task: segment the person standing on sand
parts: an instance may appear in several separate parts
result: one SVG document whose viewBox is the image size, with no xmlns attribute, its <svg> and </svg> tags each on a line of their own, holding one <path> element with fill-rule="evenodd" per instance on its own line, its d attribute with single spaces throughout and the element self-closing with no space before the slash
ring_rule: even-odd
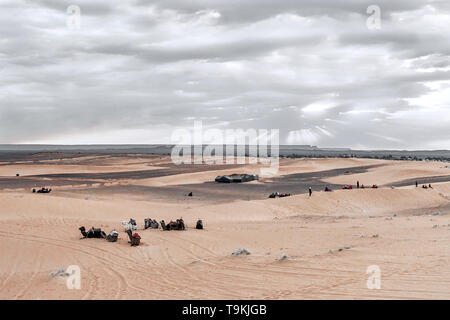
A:
<svg viewBox="0 0 450 320">
<path fill-rule="evenodd" d="M 312 194 L 312 189 L 313 188 L 309 187 L 309 195 L 311 198 Z"/>
<path fill-rule="evenodd" d="M 418 181 L 416 181 L 416 184 L 415 182 L 416 185 L 416 189 L 418 186 Z"/>
<path fill-rule="evenodd" d="M 357 181 L 357 188 L 361 187 L 360 186 L 359 181 Z"/>
</svg>

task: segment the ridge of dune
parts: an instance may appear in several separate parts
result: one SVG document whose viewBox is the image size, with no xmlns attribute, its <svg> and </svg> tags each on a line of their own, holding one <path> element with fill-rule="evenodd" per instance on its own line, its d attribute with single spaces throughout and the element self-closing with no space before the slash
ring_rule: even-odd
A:
<svg viewBox="0 0 450 320">
<path fill-rule="evenodd" d="M 128 183 L 131 185 L 154 186 L 166 186 L 192 184 L 197 184 L 214 181 L 215 177 L 221 175 L 226 175 L 236 173 L 260 174 L 260 169 L 266 166 L 259 164 L 252 164 L 246 163 L 243 167 L 239 168 L 215 170 L 199 172 L 178 174 L 153 178 L 143 179 L 138 180 L 134 179 L 130 179 Z M 337 167 L 342 168 L 350 168 L 365 165 L 373 165 L 389 163 L 388 161 L 375 159 L 349 159 L 345 158 L 336 160 L 337 159 L 306 159 L 281 159 L 279 168 L 277 173 L 270 177 L 280 177 L 292 174 L 323 171 L 332 169 Z"/>
<path fill-rule="evenodd" d="M 446 163 L 429 161 L 425 167 L 423 163 L 415 161 L 390 161 L 388 166 L 382 167 L 377 167 L 369 169 L 368 172 L 353 174 L 331 177 L 324 180 L 329 183 L 340 184 L 350 184 L 355 185 L 357 180 L 362 184 L 369 185 L 375 184 L 380 185 L 387 185 L 414 177 L 421 181 L 418 183 L 427 183 L 425 178 L 434 176 L 449 175 L 450 177 L 450 170 L 446 165 Z"/>
<path fill-rule="evenodd" d="M 144 218 L 149 217 L 163 219 L 183 217 L 192 223 L 197 216 L 201 216 L 210 221 L 261 221 L 304 214 L 311 215 L 323 215 L 336 216 L 340 215 L 353 216 L 363 214 L 384 214 L 396 211 L 436 207 L 446 204 L 450 195 L 450 183 L 436 184 L 433 190 L 418 188 L 402 188 L 392 189 L 388 188 L 370 189 L 336 190 L 332 192 L 314 192 L 312 198 L 307 195 L 295 195 L 284 198 L 233 202 L 191 207 L 189 201 L 183 204 L 122 200 L 88 200 L 72 198 L 64 198 L 48 195 L 42 195 L 19 193 L 6 193 L 0 194 L 0 201 L 3 205 L 0 209 L 0 219 L 38 216 L 59 217 L 82 217 L 87 219 L 98 220 L 102 219 L 120 222 L 128 217 Z"/>
</svg>

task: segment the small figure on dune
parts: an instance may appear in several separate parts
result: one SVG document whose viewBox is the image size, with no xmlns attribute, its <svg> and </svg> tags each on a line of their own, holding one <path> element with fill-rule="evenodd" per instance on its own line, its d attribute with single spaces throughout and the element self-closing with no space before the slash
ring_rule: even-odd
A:
<svg viewBox="0 0 450 320">
<path fill-rule="evenodd" d="M 198 219 L 198 220 L 196 224 L 196 229 L 201 230 L 203 229 L 203 223 L 201 219 Z"/>
<path fill-rule="evenodd" d="M 313 196 L 312 195 L 312 189 L 313 188 L 309 187 L 309 197 Z"/>
<path fill-rule="evenodd" d="M 357 188 L 360 188 L 360 184 L 358 180 L 357 183 Z"/>
<path fill-rule="evenodd" d="M 328 187 L 327 185 L 324 190 L 326 192 L 330 192 L 333 191 L 329 188 Z"/>
</svg>

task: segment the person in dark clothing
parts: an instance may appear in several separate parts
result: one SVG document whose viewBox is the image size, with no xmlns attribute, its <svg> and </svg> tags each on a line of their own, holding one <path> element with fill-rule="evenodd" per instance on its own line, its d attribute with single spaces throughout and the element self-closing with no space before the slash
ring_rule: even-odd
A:
<svg viewBox="0 0 450 320">
<path fill-rule="evenodd" d="M 416 185 L 416 189 L 418 186 L 418 181 L 416 181 L 415 183 Z"/>
<path fill-rule="evenodd" d="M 311 198 L 312 194 L 312 189 L 313 188 L 309 187 L 309 195 Z"/>
<path fill-rule="evenodd" d="M 203 223 L 201 219 L 199 219 L 196 224 L 196 229 L 202 230 L 203 228 Z"/>
<path fill-rule="evenodd" d="M 358 180 L 357 183 L 357 188 L 360 188 L 360 184 Z"/>
</svg>

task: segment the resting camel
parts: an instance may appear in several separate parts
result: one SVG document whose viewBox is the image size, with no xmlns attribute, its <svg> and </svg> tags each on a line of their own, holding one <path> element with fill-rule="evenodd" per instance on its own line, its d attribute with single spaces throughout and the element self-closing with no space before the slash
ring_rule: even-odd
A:
<svg viewBox="0 0 450 320">
<path fill-rule="evenodd" d="M 129 228 L 126 232 L 128 235 L 130 240 L 129 243 L 131 243 L 131 246 L 139 246 L 141 238 L 138 233 L 136 233 L 132 234 L 132 232 Z"/>
<path fill-rule="evenodd" d="M 180 218 L 181 219 L 177 219 L 174 223 L 174 221 L 170 221 L 167 225 L 165 223 L 163 219 L 160 223 L 162 228 L 162 229 L 166 231 L 175 230 L 185 230 L 185 225 L 184 220 Z"/>
<path fill-rule="evenodd" d="M 86 233 L 86 230 L 84 226 L 83 226 L 78 229 L 82 232 L 83 238 L 106 238 L 106 236 L 105 232 L 100 229 L 102 228 L 97 228 L 91 227 Z"/>
<path fill-rule="evenodd" d="M 150 218 L 146 218 L 148 219 L 144 219 L 145 226 L 144 229 L 150 229 L 148 228 L 157 229 L 159 228 L 159 225 L 157 221 L 153 219 L 153 220 Z"/>
<path fill-rule="evenodd" d="M 117 242 L 118 238 L 118 232 L 114 230 L 110 232 L 110 234 L 106 236 L 106 240 L 110 242 Z"/>
</svg>

